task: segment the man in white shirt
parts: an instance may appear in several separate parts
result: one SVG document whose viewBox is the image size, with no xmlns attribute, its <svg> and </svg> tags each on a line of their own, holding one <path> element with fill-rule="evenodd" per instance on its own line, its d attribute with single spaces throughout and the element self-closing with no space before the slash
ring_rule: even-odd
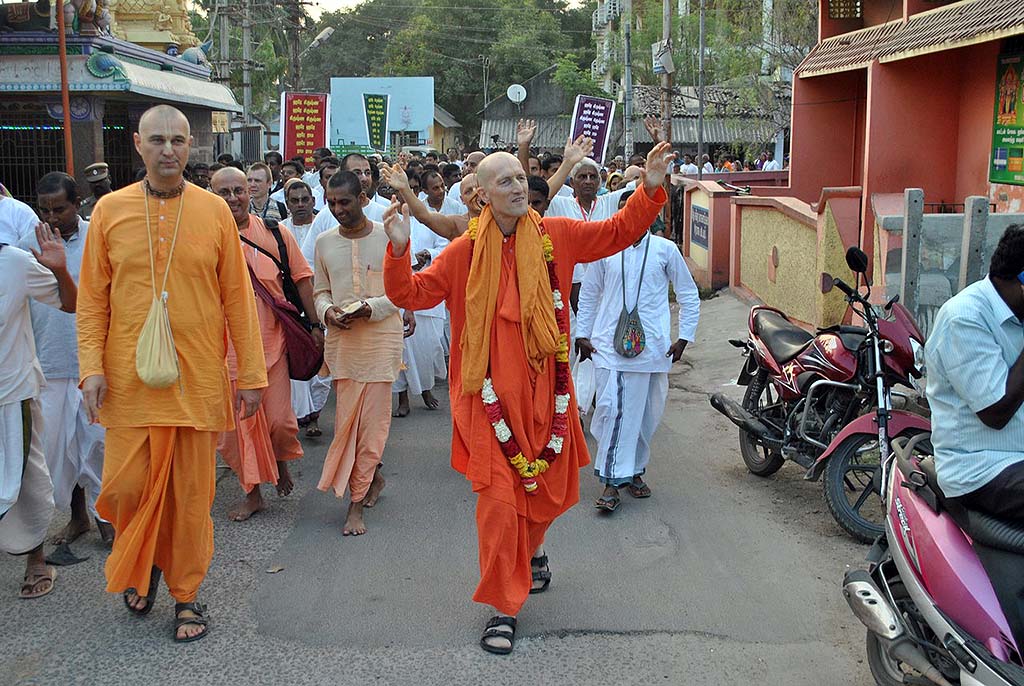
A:
<svg viewBox="0 0 1024 686">
<path fill-rule="evenodd" d="M 372 170 L 368 159 L 360 153 L 349 153 L 340 162 L 340 170 L 352 172 L 359 179 L 363 193 L 363 214 L 371 221 L 381 223 L 386 205 L 382 202 L 375 200 L 376 194 L 373 190 L 374 183 Z M 317 207 L 317 213 L 311 230 L 313 234 L 313 242 L 322 233 L 338 226 L 338 222 L 328 206 Z M 321 168 L 322 185 L 326 192 L 329 180 L 339 168 L 332 165 L 331 161 L 337 158 L 328 158 L 327 165 Z"/>
<path fill-rule="evenodd" d="M 650 497 L 650 488 L 642 478 L 650 458 L 650 445 L 664 411 L 668 390 L 668 371 L 681 357 L 688 342 L 694 341 L 699 315 L 699 293 L 677 246 L 669 240 L 647 234 L 621 253 L 590 264 L 580 293 L 576 340 L 581 358 L 592 357 L 596 368 L 596 408 L 591 425 L 591 433 L 598 441 L 598 449 L 594 456 L 595 472 L 606 488 L 594 506 L 610 513 L 620 505 L 618 489 L 624 486 L 634 498 Z M 642 328 L 642 335 L 623 336 L 625 341 L 615 341 L 620 317 L 636 309 Z M 680 305 L 678 333 L 673 341 L 668 291 L 670 282 Z"/>
<path fill-rule="evenodd" d="M 316 234 L 313 230 L 314 213 L 312 191 L 306 183 L 297 178 L 287 180 L 284 190 L 290 216 L 279 224 L 291 231 L 311 268 L 314 264 Z M 315 376 L 307 381 L 291 380 L 291 402 L 299 427 L 305 428 L 306 437 L 318 437 L 323 434 L 318 424 L 320 414 L 328 399 L 331 385 L 330 375 Z"/>
<path fill-rule="evenodd" d="M 256 162 L 249 166 L 246 176 L 250 199 L 249 213 L 259 216 L 262 220 L 273 219 L 279 221 L 287 217 L 288 213 L 284 203 L 276 201 L 270 198 L 270 194 L 273 183 L 271 167 L 264 163 Z"/>
<path fill-rule="evenodd" d="M 12 197 L 0 194 L 0 243 L 15 244 L 23 238 L 31 234 L 39 220 L 36 214 L 30 206 Z"/>
<path fill-rule="evenodd" d="M 709 156 L 706 152 L 702 157 L 702 174 L 711 174 L 715 172 L 714 167 L 711 162 Z"/>
<path fill-rule="evenodd" d="M 46 418 L 42 413 L 39 397 L 44 378 L 34 348 L 29 302 L 33 299 L 66 312 L 75 312 L 77 288 L 67 268 L 63 241 L 57 231 L 39 222 L 35 230 L 41 250 L 34 255 L 7 244 L 0 243 L 0 339 L 0 551 L 26 556 L 26 570 L 19 597 L 29 599 L 44 596 L 53 590 L 56 571 L 44 561 L 43 544 L 54 509 L 53 489 L 43 452 Z"/>
<path fill-rule="evenodd" d="M 684 154 L 683 159 L 683 163 L 679 169 L 679 173 L 685 175 L 697 175 L 699 171 L 697 165 L 693 163 L 693 157 L 688 154 Z"/>
<path fill-rule="evenodd" d="M 32 300 L 30 309 L 36 352 L 46 383 L 39 396 L 42 411 L 48 423 L 43 442 L 44 453 L 53 486 L 56 507 L 71 514 L 70 522 L 52 539 L 54 544 L 71 543 L 91 529 L 91 520 L 95 520 L 104 542 L 112 542 L 114 534 L 111 524 L 101 519 L 96 511 L 95 503 L 100 491 L 103 467 L 104 429 L 99 424 L 91 424 L 78 386 L 79 376 L 76 316 Z M 66 266 L 73 280 L 78 281 L 88 225 L 76 212 L 81 199 L 73 177 L 61 172 L 53 172 L 43 176 L 37 185 L 37 204 L 41 219 L 57 230 L 64 244 Z M 25 251 L 38 251 L 39 245 L 34 231 L 17 245 Z"/>
<path fill-rule="evenodd" d="M 312 170 L 303 174 L 303 180 L 315 190 L 320 184 L 320 171 L 323 160 L 334 156 L 332 151 L 328 148 L 322 147 L 315 150 L 312 152 L 314 166 Z M 326 188 L 326 182 L 323 187 Z"/>
<path fill-rule="evenodd" d="M 767 158 L 762 168 L 763 171 L 777 171 L 781 170 L 781 165 L 778 161 L 774 159 L 774 153 L 771 151 L 766 152 Z"/>
<path fill-rule="evenodd" d="M 290 179 L 295 178 L 302 179 L 304 172 L 303 167 L 296 161 L 290 160 L 283 163 L 280 170 L 281 184 L 281 188 L 271 194 L 269 198 L 287 205 L 285 194 L 285 186 Z M 314 189 L 310 186 L 311 193 Z"/>
</svg>

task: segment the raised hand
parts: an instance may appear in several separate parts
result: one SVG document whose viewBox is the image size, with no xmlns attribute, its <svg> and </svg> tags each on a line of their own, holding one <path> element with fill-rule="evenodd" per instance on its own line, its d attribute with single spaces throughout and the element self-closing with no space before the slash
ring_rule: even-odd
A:
<svg viewBox="0 0 1024 686">
<path fill-rule="evenodd" d="M 57 230 L 50 227 L 48 223 L 38 222 L 35 231 L 40 250 L 38 252 L 32 249 L 33 254 L 38 262 L 54 272 L 66 269 L 66 256 L 64 242 Z"/>
<path fill-rule="evenodd" d="M 398 257 L 404 255 L 409 243 L 411 229 L 408 205 L 400 203 L 397 197 L 393 197 L 391 205 L 385 211 L 383 215 L 383 221 L 385 232 L 391 242 L 393 256 Z"/>
<path fill-rule="evenodd" d="M 535 120 L 529 119 L 520 119 L 517 124 L 517 144 L 521 147 L 529 147 L 535 136 L 537 129 L 537 124 Z"/>
<path fill-rule="evenodd" d="M 643 119 L 643 123 L 651 138 L 654 143 L 658 143 L 663 141 L 661 120 L 657 117 L 649 115 Z"/>
<path fill-rule="evenodd" d="M 594 145 L 594 140 L 585 136 L 581 135 L 574 141 L 570 138 L 567 142 L 563 152 L 563 159 L 573 166 L 590 155 L 593 151 Z"/>
<path fill-rule="evenodd" d="M 667 142 L 660 142 L 648 153 L 644 177 L 644 185 L 649 193 L 653 193 L 665 183 L 665 177 L 668 172 L 669 166 L 674 158 L 671 148 L 671 144 Z"/>
<path fill-rule="evenodd" d="M 410 190 L 408 177 L 404 169 L 398 164 L 391 166 L 385 165 L 380 166 L 380 171 L 383 181 L 397 193 Z"/>
</svg>

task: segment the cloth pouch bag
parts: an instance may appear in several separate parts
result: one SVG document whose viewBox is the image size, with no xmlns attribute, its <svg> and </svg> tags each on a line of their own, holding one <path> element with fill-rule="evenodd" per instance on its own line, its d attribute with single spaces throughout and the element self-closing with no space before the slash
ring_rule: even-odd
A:
<svg viewBox="0 0 1024 686">
<path fill-rule="evenodd" d="M 616 353 L 626 358 L 633 358 L 641 354 L 646 346 L 646 341 L 644 329 L 639 313 L 639 300 L 650 242 L 650 238 L 646 237 L 647 242 L 645 248 L 638 286 L 636 302 L 631 310 L 627 308 L 626 299 L 624 252 L 620 253 L 622 278 L 623 306 L 616 328 L 613 340 Z"/>
<path fill-rule="evenodd" d="M 154 298 L 138 339 L 136 353 L 136 367 L 139 378 L 146 386 L 156 389 L 166 388 L 177 382 L 180 377 L 180 368 L 167 308 L 167 293 L 163 292 L 160 298 Z"/>
</svg>

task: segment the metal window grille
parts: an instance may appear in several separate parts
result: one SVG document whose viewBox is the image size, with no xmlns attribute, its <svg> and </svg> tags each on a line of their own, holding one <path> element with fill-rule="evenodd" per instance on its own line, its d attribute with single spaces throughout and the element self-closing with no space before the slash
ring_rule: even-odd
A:
<svg viewBox="0 0 1024 686">
<path fill-rule="evenodd" d="M 829 0 L 828 5 L 829 18 L 834 20 L 847 19 L 857 19 L 862 18 L 862 4 L 861 0 Z"/>
<path fill-rule="evenodd" d="M 134 166 L 141 163 L 134 158 L 134 148 L 132 138 L 132 128 L 129 123 L 129 116 L 127 110 L 117 110 L 108 101 L 103 120 L 103 159 L 108 165 L 112 189 L 119 189 L 134 181 Z"/>
<path fill-rule="evenodd" d="M 63 129 L 61 123 L 51 118 L 42 106 L 37 109 L 25 109 L 0 112 L 0 180 L 16 198 L 34 206 L 36 182 L 46 173 L 65 170 L 65 159 L 63 147 Z"/>
<path fill-rule="evenodd" d="M 263 147 L 261 143 L 263 130 L 261 126 L 257 125 L 251 125 L 249 126 L 244 126 L 240 129 L 241 133 L 241 151 L 242 159 L 248 162 L 262 160 Z"/>
</svg>

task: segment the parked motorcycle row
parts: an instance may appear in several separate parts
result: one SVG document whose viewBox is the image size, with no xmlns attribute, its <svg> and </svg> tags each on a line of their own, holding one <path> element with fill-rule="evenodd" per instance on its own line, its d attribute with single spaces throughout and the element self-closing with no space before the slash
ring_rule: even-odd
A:
<svg viewBox="0 0 1024 686">
<path fill-rule="evenodd" d="M 710 398 L 711 405 L 739 427 L 740 452 L 749 472 L 766 478 L 789 461 L 801 466 L 806 480 L 821 481 L 829 511 L 840 526 L 857 540 L 872 544 L 865 568 L 846 573 L 842 591 L 853 612 L 867 629 L 866 651 L 870 670 L 878 685 L 923 684 L 978 686 L 1024 685 L 1024 663 L 1020 646 L 1024 646 L 1024 529 L 946 500 L 939 488 L 930 451 L 930 421 L 921 415 L 893 407 L 893 397 L 908 397 L 899 385 L 923 394 L 924 338 L 910 311 L 894 298 L 879 310 L 869 303 L 868 257 L 855 246 L 847 252 L 847 264 L 855 275 L 854 285 L 823 274 L 823 285 L 839 289 L 864 326 L 841 325 L 809 333 L 777 309 L 758 305 L 750 310 L 747 340 L 731 340 L 745 357 L 736 383 L 746 388 L 740 404 L 718 392 Z"/>
</svg>

